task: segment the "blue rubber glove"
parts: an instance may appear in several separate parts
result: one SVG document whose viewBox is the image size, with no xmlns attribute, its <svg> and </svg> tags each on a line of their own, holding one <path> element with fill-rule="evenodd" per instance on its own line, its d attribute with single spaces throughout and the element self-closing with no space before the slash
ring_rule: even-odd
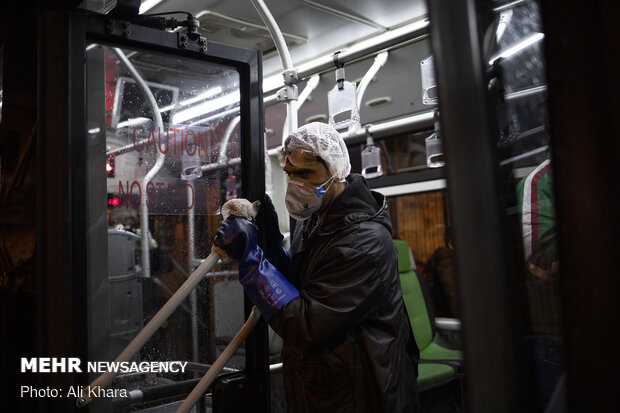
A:
<svg viewBox="0 0 620 413">
<path fill-rule="evenodd" d="M 287 252 L 282 246 L 283 236 L 279 229 L 278 216 L 271 200 L 269 196 L 265 194 L 264 198 L 261 202 L 259 211 L 256 220 L 259 224 L 258 231 L 258 239 L 264 240 L 263 250 L 266 258 L 285 276 L 289 278 L 290 273 L 291 261 Z"/>
<path fill-rule="evenodd" d="M 246 293 L 267 321 L 280 309 L 299 296 L 299 291 L 283 276 L 281 272 L 264 257 L 262 249 L 257 245 L 256 236 L 256 230 L 252 224 L 244 218 L 232 216 L 223 222 L 216 232 L 214 244 L 223 250 L 232 258 L 239 262 L 239 281 L 244 286 Z"/>
</svg>

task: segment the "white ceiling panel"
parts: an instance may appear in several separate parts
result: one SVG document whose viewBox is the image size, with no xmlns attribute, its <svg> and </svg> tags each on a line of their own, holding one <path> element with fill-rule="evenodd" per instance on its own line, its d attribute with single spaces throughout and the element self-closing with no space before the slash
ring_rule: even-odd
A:
<svg viewBox="0 0 620 413">
<path fill-rule="evenodd" d="M 267 0 L 265 1 L 290 46 L 291 57 L 296 65 L 322 55 L 344 48 L 361 39 L 367 38 L 421 17 L 426 13 L 426 5 L 424 0 L 293 0 Z M 263 23 L 250 0 L 164 0 L 147 13 L 159 13 L 167 11 L 186 11 L 196 15 L 203 13 L 203 33 L 208 39 L 241 47 L 263 50 L 265 54 L 263 73 L 267 76 L 282 71 L 280 60 L 273 50 L 273 44 L 267 36 Z M 243 29 L 243 22 L 247 23 L 247 27 Z"/>
</svg>

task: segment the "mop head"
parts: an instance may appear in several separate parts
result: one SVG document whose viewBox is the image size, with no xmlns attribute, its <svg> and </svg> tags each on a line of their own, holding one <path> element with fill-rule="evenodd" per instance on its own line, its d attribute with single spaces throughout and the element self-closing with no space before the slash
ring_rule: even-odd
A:
<svg viewBox="0 0 620 413">
<path fill-rule="evenodd" d="M 238 198 L 236 199 L 232 199 L 226 202 L 221 208 L 221 213 L 223 222 L 231 216 L 235 216 L 242 217 L 253 223 L 257 215 L 260 207 L 260 201 L 251 202 L 243 198 Z M 212 247 L 212 251 L 220 255 L 222 262 L 227 263 L 231 261 L 230 257 L 220 248 L 214 245 Z"/>
<path fill-rule="evenodd" d="M 260 206 L 260 201 L 256 201 L 251 204 L 247 199 L 241 198 L 236 199 L 232 199 L 226 202 L 221 208 L 222 219 L 225 221 L 230 216 L 237 216 L 246 218 L 248 221 L 253 222 L 258 213 Z"/>
</svg>

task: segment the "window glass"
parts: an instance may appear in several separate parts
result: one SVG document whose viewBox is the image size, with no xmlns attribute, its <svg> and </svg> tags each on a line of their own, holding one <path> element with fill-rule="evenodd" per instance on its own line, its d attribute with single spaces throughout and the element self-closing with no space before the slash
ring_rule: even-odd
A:
<svg viewBox="0 0 620 413">
<path fill-rule="evenodd" d="M 536 1 L 514 2 L 496 2 L 494 34 L 494 46 L 489 49 L 488 62 L 497 79 L 498 104 L 495 109 L 500 133 L 497 140 L 499 163 L 504 181 L 504 194 L 512 230 L 513 250 L 516 257 L 519 290 L 526 357 L 534 379 L 532 386 L 535 397 L 532 404 L 540 411 L 544 411 L 563 373 L 560 309 L 560 287 L 561 273 L 558 257 L 553 175 L 553 160 L 551 156 L 548 123 L 544 50 L 544 31 L 542 26 L 540 5 Z"/>
<path fill-rule="evenodd" d="M 388 197 L 387 202 L 393 226 L 393 234 L 394 238 L 406 241 L 411 250 L 415 265 L 415 269 L 421 273 L 426 284 L 434 313 L 438 317 L 460 318 L 458 303 L 458 291 L 456 283 L 456 268 L 454 256 L 454 248 L 448 211 L 447 191 L 444 190 Z"/>
<path fill-rule="evenodd" d="M 91 329 L 91 357 L 114 360 L 211 251 L 212 241 L 220 220 L 219 210 L 222 203 L 241 194 L 240 131 L 240 76 L 236 69 L 213 63 L 141 50 L 122 49 L 91 43 L 87 47 L 87 137 L 90 150 L 96 150 L 101 173 L 88 182 L 103 182 L 107 207 L 107 281 L 89 279 L 89 283 L 107 286 L 108 307 L 93 299 L 89 302 L 91 323 L 107 318 L 110 328 Z M 236 279 L 238 275 L 233 267 L 219 264 L 168 319 L 135 357 L 134 361 L 189 361 L 185 374 L 119 374 L 112 387 L 127 388 L 142 388 L 201 376 L 212 363 L 244 323 L 243 291 Z M 245 360 L 243 346 L 228 363 L 225 372 L 244 368 Z M 109 346 L 98 345 L 98 339 L 109 342 Z"/>
</svg>

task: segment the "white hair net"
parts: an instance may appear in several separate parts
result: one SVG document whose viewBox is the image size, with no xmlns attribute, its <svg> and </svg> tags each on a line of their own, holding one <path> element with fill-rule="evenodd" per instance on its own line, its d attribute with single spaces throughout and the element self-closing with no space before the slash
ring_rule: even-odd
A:
<svg viewBox="0 0 620 413">
<path fill-rule="evenodd" d="M 329 171 L 335 179 L 342 180 L 349 175 L 351 168 L 348 150 L 345 143 L 337 130 L 328 124 L 317 122 L 313 122 L 303 126 L 292 132 L 285 141 L 284 151 L 290 151 L 300 149 L 309 151 L 324 160 L 328 167 Z"/>
</svg>

